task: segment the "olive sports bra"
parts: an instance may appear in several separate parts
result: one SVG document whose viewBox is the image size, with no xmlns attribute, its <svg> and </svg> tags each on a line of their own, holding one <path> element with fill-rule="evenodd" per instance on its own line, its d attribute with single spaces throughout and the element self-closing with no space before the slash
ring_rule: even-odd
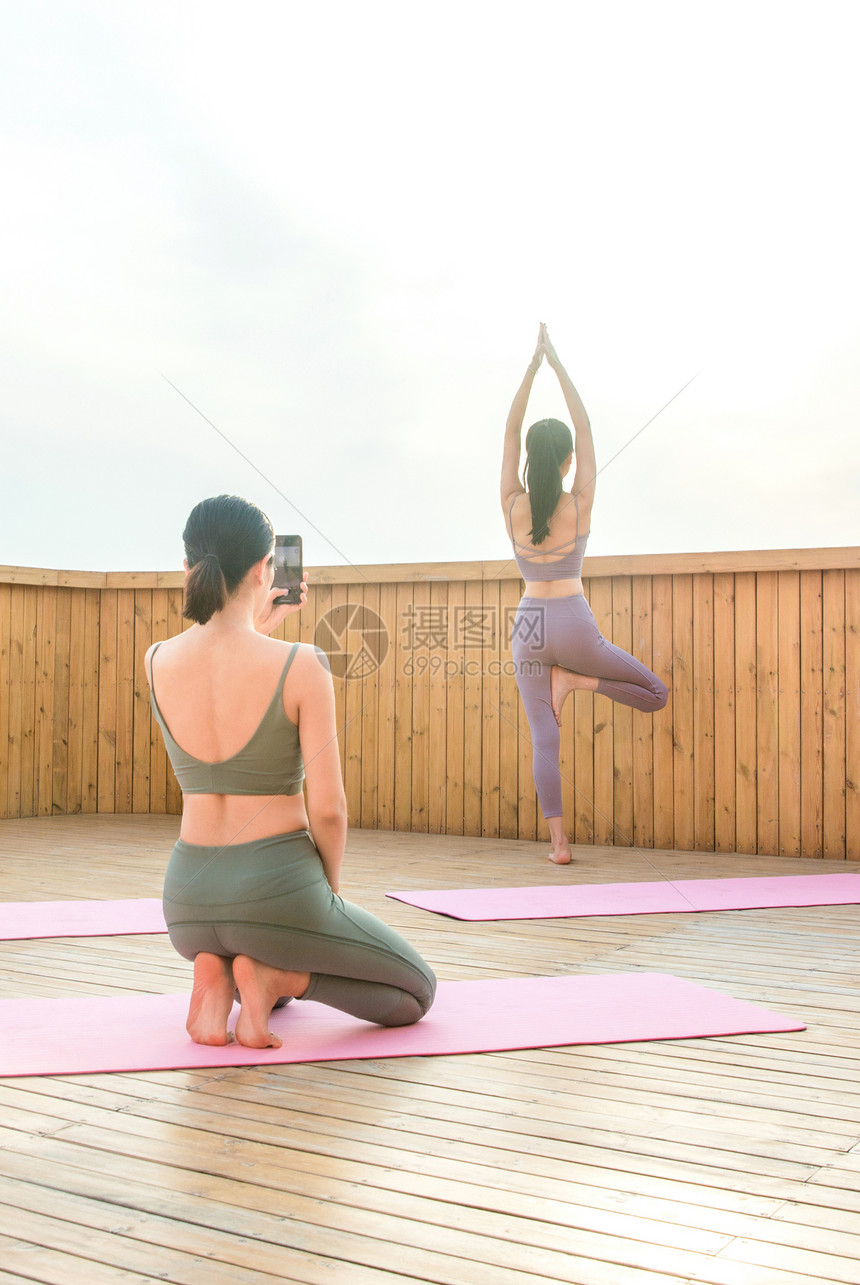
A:
<svg viewBox="0 0 860 1285">
<path fill-rule="evenodd" d="M 525 581 L 545 581 L 580 578 L 582 565 L 589 532 L 580 535 L 578 529 L 579 518 L 577 497 L 573 496 L 577 519 L 575 540 L 572 547 L 565 553 L 549 562 L 543 563 L 536 561 L 537 557 L 547 554 L 558 553 L 571 543 L 570 540 L 555 548 L 531 547 L 520 545 L 513 536 L 511 520 L 513 506 L 518 497 L 514 496 L 509 512 L 508 520 L 514 552 L 514 557 L 521 575 Z"/>
<path fill-rule="evenodd" d="M 294 795 L 301 791 L 304 772 L 299 740 L 299 728 L 284 713 L 282 695 L 285 678 L 299 645 L 295 643 L 291 650 L 272 699 L 256 730 L 243 748 L 228 759 L 210 763 L 195 758 L 180 747 L 172 736 L 158 706 L 152 681 L 150 687 L 152 712 L 162 731 L 168 755 L 178 782 L 184 794 L 254 795 Z"/>
</svg>

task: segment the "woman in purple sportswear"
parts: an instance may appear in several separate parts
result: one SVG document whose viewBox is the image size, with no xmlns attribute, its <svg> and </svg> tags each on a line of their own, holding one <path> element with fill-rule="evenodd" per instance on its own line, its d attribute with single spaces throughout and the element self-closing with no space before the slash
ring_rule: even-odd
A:
<svg viewBox="0 0 860 1285">
<path fill-rule="evenodd" d="M 517 683 L 529 723 L 533 748 L 533 772 L 539 802 L 552 834 L 551 861 L 566 865 L 572 858 L 563 822 L 559 758 L 561 713 L 568 694 L 577 689 L 601 693 L 613 700 L 651 714 L 664 707 L 668 696 L 667 688 L 645 665 L 601 636 L 582 589 L 581 568 L 590 526 L 596 476 L 594 445 L 588 415 L 542 324 L 535 351 L 507 418 L 501 477 L 501 502 L 516 561 L 526 586 L 514 622 L 512 647 Z M 535 422 L 526 432 L 525 486 L 519 480 L 522 426 L 534 376 L 544 357 L 556 374 L 574 426 L 575 440 L 566 424 L 554 418 Z M 575 459 L 574 481 L 568 494 L 562 485 Z"/>
</svg>

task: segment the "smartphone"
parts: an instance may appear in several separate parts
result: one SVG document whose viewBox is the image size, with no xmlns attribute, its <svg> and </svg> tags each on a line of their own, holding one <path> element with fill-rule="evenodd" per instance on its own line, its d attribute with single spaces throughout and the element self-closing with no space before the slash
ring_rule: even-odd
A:
<svg viewBox="0 0 860 1285">
<path fill-rule="evenodd" d="M 300 535 L 276 535 L 274 554 L 274 575 L 273 586 L 286 591 L 274 599 L 276 605 L 300 603 L 301 598 L 303 569 L 302 562 L 302 541 Z"/>
</svg>

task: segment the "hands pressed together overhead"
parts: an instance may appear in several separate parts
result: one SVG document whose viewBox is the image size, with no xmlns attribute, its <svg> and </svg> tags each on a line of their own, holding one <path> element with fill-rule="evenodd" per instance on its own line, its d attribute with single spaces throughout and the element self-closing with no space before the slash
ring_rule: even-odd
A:
<svg viewBox="0 0 860 1285">
<path fill-rule="evenodd" d="M 545 323 L 541 323 L 536 348 L 530 363 L 530 370 L 535 374 L 545 356 L 549 365 L 556 371 L 560 365 L 559 359 L 553 344 L 549 337 L 547 328 Z"/>
</svg>

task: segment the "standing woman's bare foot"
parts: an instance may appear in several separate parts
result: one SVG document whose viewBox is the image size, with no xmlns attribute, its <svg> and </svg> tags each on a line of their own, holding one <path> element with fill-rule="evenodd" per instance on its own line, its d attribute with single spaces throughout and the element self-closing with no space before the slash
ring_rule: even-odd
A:
<svg viewBox="0 0 860 1285">
<path fill-rule="evenodd" d="M 279 970 L 243 954 L 233 959 L 233 978 L 241 996 L 241 1009 L 235 1032 L 237 1041 L 248 1048 L 280 1048 L 283 1041 L 269 1030 L 269 1019 L 276 1001 L 283 996 L 301 997 L 309 985 L 311 973 Z"/>
<path fill-rule="evenodd" d="M 576 685 L 574 681 L 575 677 L 571 672 L 557 665 L 552 665 L 551 670 L 551 705 L 557 722 L 561 727 L 561 715 L 564 704 L 569 694 L 575 689 Z"/>
<path fill-rule="evenodd" d="M 193 985 L 186 1026 L 189 1036 L 198 1044 L 220 1046 L 232 1042 L 233 1036 L 227 1029 L 227 1022 L 234 1000 L 234 986 L 231 959 L 202 951 L 195 957 L 194 964 Z"/>
<path fill-rule="evenodd" d="M 561 715 L 564 704 L 569 694 L 574 690 L 597 691 L 599 680 L 595 677 L 575 673 L 554 664 L 551 668 L 551 705 L 557 722 L 561 727 Z"/>
<path fill-rule="evenodd" d="M 552 848 L 547 858 L 555 864 L 561 865 L 570 863 L 572 859 L 571 851 L 562 816 L 554 816 L 547 819 L 552 844 Z"/>
</svg>

